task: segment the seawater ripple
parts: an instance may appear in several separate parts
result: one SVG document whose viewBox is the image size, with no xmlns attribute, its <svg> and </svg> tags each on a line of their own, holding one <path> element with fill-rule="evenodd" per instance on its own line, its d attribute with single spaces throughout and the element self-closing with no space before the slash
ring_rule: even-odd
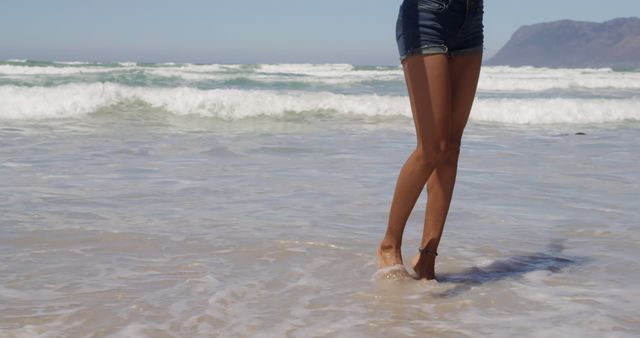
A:
<svg viewBox="0 0 640 338">
<path fill-rule="evenodd" d="M 576 136 L 573 124 L 555 129 L 471 124 L 465 131 L 454 197 L 440 246 L 435 281 L 416 281 L 401 273 L 377 273 L 375 252 L 384 231 L 398 170 L 416 145 L 413 127 L 408 120 L 392 125 L 336 124 L 331 119 L 319 128 L 285 126 L 281 129 L 241 128 L 243 123 L 228 123 L 225 128 L 201 130 L 178 129 L 144 120 L 137 124 L 128 117 L 100 120 L 8 121 L 0 129 L 0 215 L 0 337 L 417 337 L 521 336 L 524 330 L 532 337 L 634 337 L 638 331 L 639 213 L 637 198 L 640 179 L 638 127 L 591 128 Z M 403 245 L 406 269 L 420 242 L 426 202 L 423 194 L 407 224 Z"/>
</svg>

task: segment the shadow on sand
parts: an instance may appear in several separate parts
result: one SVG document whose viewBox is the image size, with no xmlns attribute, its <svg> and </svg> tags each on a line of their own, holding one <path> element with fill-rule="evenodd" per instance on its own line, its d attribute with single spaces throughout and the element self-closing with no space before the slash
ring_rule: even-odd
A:
<svg viewBox="0 0 640 338">
<path fill-rule="evenodd" d="M 453 283 L 457 284 L 455 287 L 444 292 L 435 293 L 434 297 L 453 297 L 469 289 L 473 286 L 508 278 L 517 278 L 531 271 L 546 270 L 556 273 L 569 266 L 583 264 L 593 259 L 586 257 L 569 257 L 561 254 L 565 247 L 564 246 L 565 239 L 554 239 L 548 244 L 546 252 L 540 252 L 524 255 L 519 255 L 504 259 L 495 261 L 489 265 L 481 268 L 477 267 L 472 267 L 460 272 L 436 274 L 436 280 L 440 283 Z"/>
</svg>

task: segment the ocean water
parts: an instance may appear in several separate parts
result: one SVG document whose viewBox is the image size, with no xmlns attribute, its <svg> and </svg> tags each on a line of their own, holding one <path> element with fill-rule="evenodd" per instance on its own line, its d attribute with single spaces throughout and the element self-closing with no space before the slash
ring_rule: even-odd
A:
<svg viewBox="0 0 640 338">
<path fill-rule="evenodd" d="M 55 62 L 8 60 L 0 64 L 0 337 L 465 337 L 488 336 L 564 337 L 635 337 L 640 331 L 640 231 L 640 72 L 605 69 L 566 69 L 483 67 L 477 96 L 463 142 L 454 197 L 436 261 L 436 281 L 388 280 L 377 273 L 375 251 L 383 235 L 397 173 L 415 145 L 415 133 L 400 67 L 357 67 L 345 64 L 222 65 Z M 424 191 L 407 224 L 403 252 L 407 262 L 419 244 L 426 197 Z"/>
</svg>

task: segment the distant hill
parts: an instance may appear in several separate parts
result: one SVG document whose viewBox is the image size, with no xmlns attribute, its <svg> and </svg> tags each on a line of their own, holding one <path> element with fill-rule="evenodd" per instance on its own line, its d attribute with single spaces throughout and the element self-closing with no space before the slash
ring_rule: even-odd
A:
<svg viewBox="0 0 640 338">
<path fill-rule="evenodd" d="M 505 46 L 484 64 L 491 65 L 562 67 L 572 68 L 582 67 L 640 68 L 640 18 L 631 17 L 629 18 L 618 18 L 601 23 L 565 20 L 521 26 L 512 36 Z"/>
</svg>

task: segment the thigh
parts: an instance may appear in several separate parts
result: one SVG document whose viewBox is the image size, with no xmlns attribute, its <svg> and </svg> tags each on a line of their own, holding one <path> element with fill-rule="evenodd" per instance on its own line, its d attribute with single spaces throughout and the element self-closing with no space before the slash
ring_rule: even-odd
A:
<svg viewBox="0 0 640 338">
<path fill-rule="evenodd" d="M 449 67 L 451 76 L 452 128 L 452 132 L 451 137 L 453 142 L 460 143 L 464 129 L 467 123 L 475 96 L 478 82 L 482 58 L 482 53 L 475 53 L 449 57 Z"/>
<path fill-rule="evenodd" d="M 446 150 L 451 136 L 452 125 L 451 102 L 451 83 L 449 59 L 445 53 L 439 54 L 417 55 L 408 56 L 403 63 L 404 74 L 407 85 L 416 131 L 418 146 L 428 152 L 433 151 L 440 152 Z"/>
</svg>

